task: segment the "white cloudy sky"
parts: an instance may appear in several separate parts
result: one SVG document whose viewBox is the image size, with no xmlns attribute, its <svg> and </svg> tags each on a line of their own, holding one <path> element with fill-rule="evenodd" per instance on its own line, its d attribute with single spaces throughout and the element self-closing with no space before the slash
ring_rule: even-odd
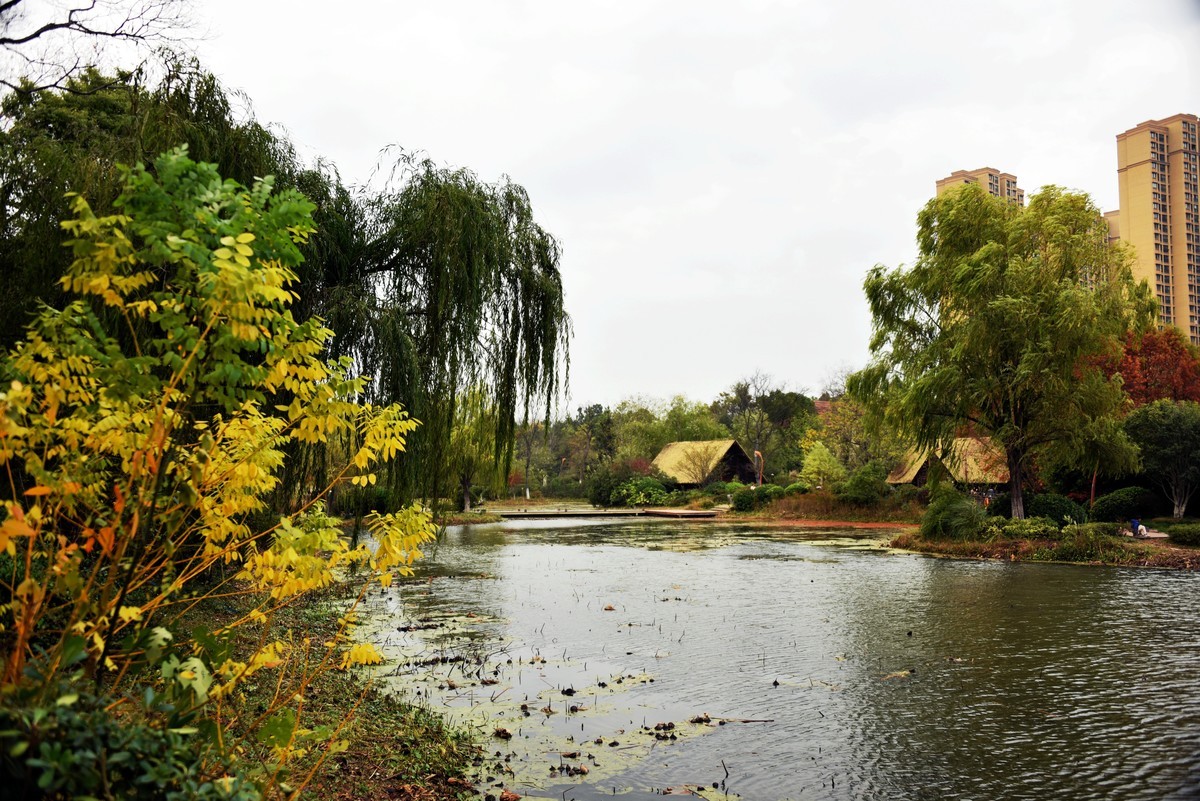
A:
<svg viewBox="0 0 1200 801">
<path fill-rule="evenodd" d="M 385 145 L 425 151 L 438 162 L 471 168 L 487 180 L 507 174 L 527 188 L 543 225 L 561 240 L 567 304 L 574 321 L 570 407 L 640 395 L 705 399 L 759 369 L 795 389 L 817 391 L 836 370 L 866 363 L 870 321 L 860 284 L 870 266 L 912 261 L 916 213 L 932 194 L 935 180 L 956 169 L 992 166 L 1015 174 L 1028 193 L 1050 182 L 1090 192 L 1104 210 L 1117 207 L 1115 135 L 1144 120 L 1200 110 L 1200 4 L 1193 0 L 1027 0 L 991 3 L 802 0 L 774 2 L 475 0 L 345 0 L 336 4 L 272 0 L 209 0 L 195 7 L 208 38 L 196 45 L 202 61 L 230 86 L 248 92 L 260 119 L 280 124 L 307 153 L 331 157 L 349 182 L 363 182 Z"/>
</svg>

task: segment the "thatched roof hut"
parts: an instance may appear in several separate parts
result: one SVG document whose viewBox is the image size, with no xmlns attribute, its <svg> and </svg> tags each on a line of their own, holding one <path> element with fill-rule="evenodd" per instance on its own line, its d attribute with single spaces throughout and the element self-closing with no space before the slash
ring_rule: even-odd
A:
<svg viewBox="0 0 1200 801">
<path fill-rule="evenodd" d="M 683 487 L 696 487 L 712 481 L 730 481 L 736 479 L 746 484 L 755 480 L 754 464 L 746 452 L 735 439 L 704 441 L 684 441 L 668 443 L 653 461 L 654 467 L 675 480 Z"/>
<path fill-rule="evenodd" d="M 954 439 L 947 451 L 937 457 L 955 483 L 972 486 L 985 485 L 1005 485 L 1010 481 L 1005 452 L 988 437 L 961 437 Z M 887 478 L 889 484 L 903 484 L 910 483 L 920 487 L 926 483 L 931 454 L 929 450 L 919 451 L 912 448 Z"/>
</svg>

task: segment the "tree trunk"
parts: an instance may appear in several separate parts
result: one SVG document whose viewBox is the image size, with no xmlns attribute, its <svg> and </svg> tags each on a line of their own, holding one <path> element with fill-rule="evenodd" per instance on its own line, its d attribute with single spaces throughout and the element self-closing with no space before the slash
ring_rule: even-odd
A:
<svg viewBox="0 0 1200 801">
<path fill-rule="evenodd" d="M 1006 449 L 1006 455 L 1010 477 L 1011 519 L 1025 519 L 1024 501 L 1022 491 L 1023 477 L 1021 453 L 1014 449 Z"/>
<path fill-rule="evenodd" d="M 462 494 L 462 511 L 467 512 L 471 512 L 471 506 L 470 483 L 469 479 L 466 479 L 461 482 Z"/>
<path fill-rule="evenodd" d="M 1093 507 L 1096 499 L 1096 489 L 1099 465 L 1098 461 L 1093 473 L 1091 483 L 1089 503 L 1089 509 Z"/>
<path fill-rule="evenodd" d="M 531 458 L 532 452 L 532 438 L 527 447 L 525 465 L 525 499 L 530 500 L 530 488 L 529 483 Z"/>
<path fill-rule="evenodd" d="M 1182 519 L 1186 513 L 1187 506 L 1195 490 L 1195 486 L 1190 483 L 1187 479 L 1177 474 L 1169 477 L 1169 479 L 1160 483 L 1167 496 L 1171 499 L 1173 506 L 1173 518 Z"/>
</svg>

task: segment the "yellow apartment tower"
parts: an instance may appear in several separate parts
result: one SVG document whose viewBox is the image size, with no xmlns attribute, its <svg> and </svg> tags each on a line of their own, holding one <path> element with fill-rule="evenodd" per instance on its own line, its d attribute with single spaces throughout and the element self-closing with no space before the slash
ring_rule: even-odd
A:
<svg viewBox="0 0 1200 801">
<path fill-rule="evenodd" d="M 1007 199 L 1020 206 L 1024 206 L 1024 191 L 1017 186 L 1017 179 L 1015 175 L 1004 173 L 988 166 L 974 170 L 956 170 L 948 176 L 936 182 L 936 194 L 939 196 L 950 189 L 965 184 L 976 183 L 986 189 L 991 195 Z"/>
<path fill-rule="evenodd" d="M 1197 173 L 1197 116 L 1188 114 L 1179 114 L 1160 120 L 1146 121 L 1117 136 L 1119 196 L 1120 210 L 1105 215 L 1112 233 L 1133 246 L 1135 251 L 1134 278 L 1147 280 L 1159 300 L 1161 323 L 1177 326 L 1193 343 L 1200 344 L 1200 216 Z"/>
</svg>

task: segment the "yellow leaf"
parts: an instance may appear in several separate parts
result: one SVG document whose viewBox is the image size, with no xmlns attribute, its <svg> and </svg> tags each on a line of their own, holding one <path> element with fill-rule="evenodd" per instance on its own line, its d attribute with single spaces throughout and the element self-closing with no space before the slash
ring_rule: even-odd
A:
<svg viewBox="0 0 1200 801">
<path fill-rule="evenodd" d="M 25 491 L 25 496 L 42 496 L 50 494 L 51 490 L 49 486 L 39 485 Z"/>
<path fill-rule="evenodd" d="M 143 620 L 142 619 L 143 614 L 141 608 L 134 606 L 122 606 L 119 611 L 118 616 L 125 623 Z"/>
</svg>

